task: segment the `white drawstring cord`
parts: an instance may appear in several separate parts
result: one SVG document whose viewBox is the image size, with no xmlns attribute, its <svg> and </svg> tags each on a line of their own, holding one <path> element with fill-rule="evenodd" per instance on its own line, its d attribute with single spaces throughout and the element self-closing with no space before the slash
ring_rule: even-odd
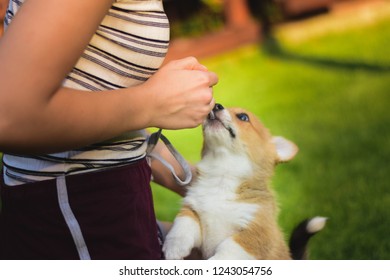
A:
<svg viewBox="0 0 390 280">
<path fill-rule="evenodd" d="M 192 178 L 192 174 L 191 169 L 187 162 L 181 155 L 173 146 L 170 142 L 162 133 L 162 129 L 159 129 L 158 131 L 150 135 L 148 139 L 148 145 L 146 153 L 148 157 L 156 159 L 160 161 L 163 165 L 169 169 L 176 182 L 181 186 L 187 186 L 191 182 Z M 179 164 L 183 171 L 185 176 L 184 180 L 181 180 L 177 175 L 172 165 L 164 159 L 159 155 L 153 152 L 153 148 L 154 149 L 159 139 L 161 139 L 171 153 Z"/>
</svg>

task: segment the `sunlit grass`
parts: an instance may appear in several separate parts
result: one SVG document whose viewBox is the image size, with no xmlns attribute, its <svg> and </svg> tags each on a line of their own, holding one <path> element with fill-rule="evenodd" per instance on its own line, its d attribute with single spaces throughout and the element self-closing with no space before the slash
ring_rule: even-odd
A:
<svg viewBox="0 0 390 280">
<path fill-rule="evenodd" d="M 226 106 L 237 106 L 244 107 L 256 113 L 274 134 L 286 136 L 300 147 L 299 155 L 290 163 L 278 166 L 273 183 L 281 208 L 280 223 L 288 236 L 296 223 L 307 217 L 318 215 L 330 217 L 325 230 L 313 239 L 311 247 L 311 259 L 390 259 L 390 220 L 389 216 L 390 200 L 389 184 L 390 180 L 389 164 L 390 156 L 390 92 L 390 58 L 388 49 L 390 19 L 340 32 L 326 34 L 299 42 L 289 40 L 285 37 L 269 44 L 266 51 L 258 46 L 250 46 L 202 62 L 220 75 L 220 83 L 215 89 L 216 100 Z M 171 132 L 165 132 L 184 156 L 195 163 L 199 158 L 201 143 L 201 130 L 197 129 Z M 155 187 L 154 193 L 158 218 L 172 221 L 180 204 L 180 197 Z"/>
</svg>

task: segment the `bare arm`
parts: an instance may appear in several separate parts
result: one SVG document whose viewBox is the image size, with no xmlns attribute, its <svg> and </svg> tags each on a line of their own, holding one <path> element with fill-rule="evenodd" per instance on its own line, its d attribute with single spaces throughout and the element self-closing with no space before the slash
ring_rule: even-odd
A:
<svg viewBox="0 0 390 280">
<path fill-rule="evenodd" d="M 0 60 L 2 65 L 0 69 L 0 150 L 31 153 L 56 152 L 108 139 L 126 131 L 154 126 L 173 129 L 198 126 L 214 104 L 211 87 L 217 83 L 216 75 L 208 71 L 193 58 L 189 58 L 168 63 L 150 79 L 140 86 L 107 92 L 90 92 L 61 88 L 61 82 L 74 65 L 113 1 L 77 0 L 58 1 L 46 0 L 29 0 L 24 4 L 0 42 Z"/>
</svg>

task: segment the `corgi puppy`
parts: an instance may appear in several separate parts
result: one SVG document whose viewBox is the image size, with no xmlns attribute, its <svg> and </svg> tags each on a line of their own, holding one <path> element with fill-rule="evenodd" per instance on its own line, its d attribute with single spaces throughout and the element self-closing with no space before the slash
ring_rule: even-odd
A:
<svg viewBox="0 0 390 280">
<path fill-rule="evenodd" d="M 181 210 L 176 218 L 163 246 L 163 250 L 166 259 L 182 259 L 189 255 L 193 248 L 200 248 L 204 259 L 291 259 L 291 255 L 282 233 L 277 223 L 278 208 L 272 191 L 269 185 L 276 164 L 289 161 L 297 154 L 298 149 L 295 144 L 281 137 L 273 137 L 260 121 L 251 113 L 245 110 L 237 108 L 225 109 L 222 105 L 217 104 L 203 125 L 204 142 L 201 161 L 197 165 L 197 177 L 188 188 Z"/>
</svg>

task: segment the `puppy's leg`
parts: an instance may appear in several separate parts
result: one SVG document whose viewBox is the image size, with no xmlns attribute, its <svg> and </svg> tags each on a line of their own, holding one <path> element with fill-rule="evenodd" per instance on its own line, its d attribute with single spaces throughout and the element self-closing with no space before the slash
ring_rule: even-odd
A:
<svg viewBox="0 0 390 280">
<path fill-rule="evenodd" d="M 217 246 L 215 254 L 209 259 L 220 260 L 254 260 L 255 258 L 254 256 L 250 254 L 231 237 L 229 237 L 222 242 Z"/>
<path fill-rule="evenodd" d="M 167 235 L 166 239 L 163 246 L 163 251 L 166 259 L 182 259 L 190 254 L 192 249 L 201 245 L 201 232 L 200 223 L 199 219 L 197 215 L 193 210 L 188 207 L 184 206 L 174 221 L 173 227 Z"/>
</svg>

